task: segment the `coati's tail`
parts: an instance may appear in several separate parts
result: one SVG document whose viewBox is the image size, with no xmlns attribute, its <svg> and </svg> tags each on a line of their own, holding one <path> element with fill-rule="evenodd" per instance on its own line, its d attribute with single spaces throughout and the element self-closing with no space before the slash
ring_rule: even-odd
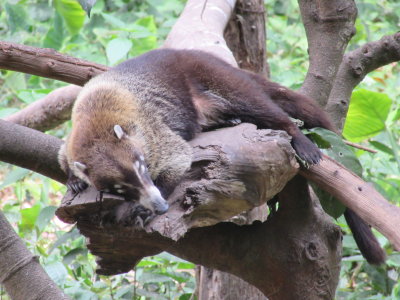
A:
<svg viewBox="0 0 400 300">
<path fill-rule="evenodd" d="M 350 228 L 352 232 L 357 245 L 365 259 L 371 264 L 376 265 L 383 264 L 386 258 L 386 254 L 373 234 L 369 225 L 363 220 L 353 211 L 347 208 L 344 213 L 346 221 Z"/>
</svg>

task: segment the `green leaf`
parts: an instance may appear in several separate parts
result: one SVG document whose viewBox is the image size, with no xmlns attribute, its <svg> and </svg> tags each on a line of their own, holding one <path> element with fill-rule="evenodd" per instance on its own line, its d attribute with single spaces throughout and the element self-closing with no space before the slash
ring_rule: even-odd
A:
<svg viewBox="0 0 400 300">
<path fill-rule="evenodd" d="M 66 269 L 62 263 L 60 262 L 55 262 L 51 264 L 45 266 L 45 269 L 47 273 L 50 277 L 58 286 L 62 286 L 64 283 L 68 275 L 68 273 Z"/>
<path fill-rule="evenodd" d="M 24 7 L 20 5 L 12 5 L 8 3 L 5 3 L 5 10 L 7 14 L 8 21 L 10 32 L 15 33 L 19 28 L 23 29 L 27 27 L 27 15 L 26 11 Z"/>
<path fill-rule="evenodd" d="M 353 92 L 344 128 L 343 134 L 346 139 L 353 142 L 358 142 L 376 135 L 385 129 L 385 123 L 391 106 L 392 100 L 385 94 L 369 91 L 361 88 L 360 90 Z"/>
<path fill-rule="evenodd" d="M 20 228 L 24 230 L 29 230 L 33 229 L 34 225 L 35 224 L 40 212 L 40 204 L 37 204 L 29 208 L 22 209 L 21 212 L 21 219 Z"/>
<path fill-rule="evenodd" d="M 8 173 L 4 179 L 4 180 L 0 185 L 0 189 L 1 189 L 20 180 L 26 176 L 29 172 L 29 170 L 23 168 L 17 167 L 15 167 L 12 171 Z"/>
<path fill-rule="evenodd" d="M 150 283 L 155 282 L 153 283 L 169 282 L 173 280 L 169 276 L 153 273 L 147 272 L 143 272 L 139 279 L 138 277 L 138 282 L 142 283 L 142 284 L 146 283 Z"/>
<path fill-rule="evenodd" d="M 50 252 L 51 252 L 56 248 L 67 243 L 68 241 L 72 241 L 81 236 L 77 228 L 75 227 L 68 232 L 60 236 L 57 240 L 52 246 L 49 251 Z"/>
<path fill-rule="evenodd" d="M 81 254 L 82 255 L 87 255 L 87 249 L 85 248 L 76 248 L 74 249 L 73 249 L 66 254 L 63 259 L 63 263 L 67 265 L 71 264 L 76 257 Z"/>
<path fill-rule="evenodd" d="M 392 156 L 394 156 L 394 153 L 392 149 L 386 145 L 382 143 L 377 141 L 372 141 L 372 140 L 368 142 L 375 148 Z"/>
<path fill-rule="evenodd" d="M 17 96 L 18 98 L 24 102 L 24 103 L 29 104 L 44 97 L 49 93 L 51 92 L 51 89 L 24 89 L 26 90 L 22 90 L 18 91 Z"/>
<path fill-rule="evenodd" d="M 74 0 L 55 0 L 55 5 L 57 12 L 61 15 L 67 26 L 68 31 L 73 35 L 77 34 L 83 26 L 85 19 L 85 12 L 82 8 L 78 1 Z"/>
<path fill-rule="evenodd" d="M 106 51 L 107 57 L 109 61 L 110 65 L 113 65 L 120 60 L 126 57 L 128 53 L 132 46 L 132 42 L 130 40 L 121 38 L 117 38 L 112 40 L 107 44 Z"/>
<path fill-rule="evenodd" d="M 64 32 L 63 21 L 61 16 L 59 13 L 55 12 L 55 17 L 53 21 L 53 26 L 50 27 L 43 41 L 43 47 L 50 48 L 57 50 L 61 49 L 65 38 Z"/>
<path fill-rule="evenodd" d="M 15 92 L 22 89 L 26 89 L 26 84 L 25 77 L 23 73 L 13 72 L 15 71 L 10 71 L 6 73 L 4 84 L 14 92 Z"/>
<path fill-rule="evenodd" d="M 133 33 L 133 37 L 135 38 L 133 50 L 131 54 L 135 56 L 143 53 L 153 49 L 157 47 L 157 36 L 156 38 L 157 29 L 154 18 L 153 16 L 149 16 L 137 20 L 134 25 L 140 26 L 141 30 L 135 30 Z"/>
<path fill-rule="evenodd" d="M 4 118 L 13 114 L 19 111 L 19 109 L 15 108 L 0 108 L 0 118 Z"/>
<path fill-rule="evenodd" d="M 45 207 L 41 210 L 38 218 L 36 222 L 36 227 L 38 228 L 39 232 L 42 232 L 53 217 L 54 217 L 57 207 L 53 206 L 48 206 L 46 207 Z"/>
</svg>

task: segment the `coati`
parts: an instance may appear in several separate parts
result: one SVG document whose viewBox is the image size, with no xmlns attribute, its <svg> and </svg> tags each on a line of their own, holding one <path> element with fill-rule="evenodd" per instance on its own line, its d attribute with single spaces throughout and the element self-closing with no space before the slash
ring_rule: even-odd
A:
<svg viewBox="0 0 400 300">
<path fill-rule="evenodd" d="M 292 138 L 291 144 L 299 157 L 309 164 L 317 164 L 321 158 L 321 152 L 299 129 L 288 116 L 304 121 L 305 128 L 322 127 L 334 131 L 334 127 L 322 109 L 309 98 L 270 81 L 257 74 L 235 68 L 213 55 L 194 50 L 158 49 L 128 60 L 89 81 L 78 96 L 72 112 L 72 131 L 60 153 L 60 164 L 69 175 L 68 186 L 76 193 L 91 185 L 100 191 L 120 194 L 139 203 L 156 214 L 163 214 L 168 208 L 166 198 L 191 164 L 191 148 L 186 142 L 200 132 L 223 125 L 231 118 L 255 124 L 258 128 L 284 129 Z M 348 209 L 345 214 L 360 249 L 370 263 L 379 264 L 384 261 L 385 255 L 367 224 Z"/>
</svg>

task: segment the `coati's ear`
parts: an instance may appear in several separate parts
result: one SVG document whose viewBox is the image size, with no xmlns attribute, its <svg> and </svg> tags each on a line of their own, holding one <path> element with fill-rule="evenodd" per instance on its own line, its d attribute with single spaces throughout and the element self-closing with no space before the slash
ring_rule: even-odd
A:
<svg viewBox="0 0 400 300">
<path fill-rule="evenodd" d="M 87 169 L 87 166 L 84 164 L 80 162 L 76 161 L 75 160 L 74 165 L 79 171 L 80 171 L 85 174 Z"/>
<path fill-rule="evenodd" d="M 125 134 L 125 133 L 121 127 L 121 126 L 117 124 L 118 125 L 114 125 L 114 131 L 118 139 L 122 139 L 122 138 Z"/>
</svg>

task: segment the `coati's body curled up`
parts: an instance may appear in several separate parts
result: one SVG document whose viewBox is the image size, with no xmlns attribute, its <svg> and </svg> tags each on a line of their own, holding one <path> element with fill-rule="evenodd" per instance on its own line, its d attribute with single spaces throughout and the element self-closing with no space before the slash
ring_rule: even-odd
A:
<svg viewBox="0 0 400 300">
<path fill-rule="evenodd" d="M 197 133 L 226 124 L 227 120 L 236 119 L 255 124 L 259 128 L 284 129 L 292 138 L 292 145 L 299 157 L 308 163 L 317 164 L 321 158 L 320 151 L 298 128 L 289 118 L 289 116 L 303 121 L 306 128 L 321 127 L 334 130 L 327 116 L 311 99 L 272 82 L 256 74 L 238 69 L 211 55 L 200 51 L 163 49 L 152 51 L 133 59 L 128 60 L 89 81 L 82 90 L 73 108 L 72 117 L 73 129 L 65 145 L 60 151 L 60 164 L 69 175 L 68 186 L 75 192 L 83 190 L 88 184 L 100 191 L 120 194 L 137 201 L 146 208 L 158 214 L 162 214 L 169 208 L 165 199 L 191 164 L 191 148 L 186 142 L 194 137 Z M 359 224 L 367 226 L 362 232 L 363 236 L 361 248 L 365 255 L 381 250 L 373 236 L 367 225 L 349 210 L 350 216 L 357 218 L 352 232 L 357 235 Z M 378 263 L 383 259 L 371 257 L 369 261 Z"/>
</svg>

